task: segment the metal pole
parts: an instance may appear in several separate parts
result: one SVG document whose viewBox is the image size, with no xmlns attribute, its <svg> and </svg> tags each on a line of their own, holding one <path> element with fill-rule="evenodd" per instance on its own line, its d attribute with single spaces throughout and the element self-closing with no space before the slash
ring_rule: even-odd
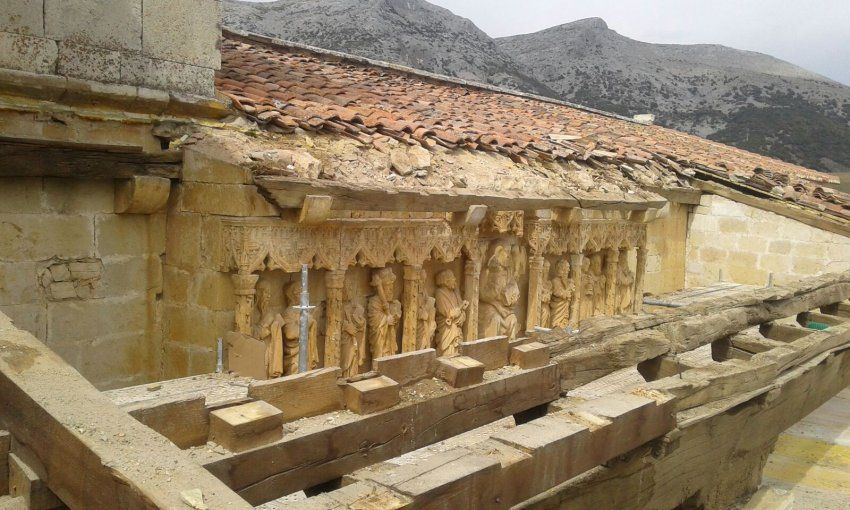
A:
<svg viewBox="0 0 850 510">
<path fill-rule="evenodd" d="M 312 308 L 309 304 L 308 277 L 308 266 L 304 264 L 301 271 L 300 317 L 299 355 L 299 372 L 306 372 L 308 365 L 308 352 L 309 348 L 308 343 L 309 310 Z"/>
<path fill-rule="evenodd" d="M 223 373 L 223 339 L 218 337 L 217 342 L 217 354 L 216 373 Z"/>
</svg>

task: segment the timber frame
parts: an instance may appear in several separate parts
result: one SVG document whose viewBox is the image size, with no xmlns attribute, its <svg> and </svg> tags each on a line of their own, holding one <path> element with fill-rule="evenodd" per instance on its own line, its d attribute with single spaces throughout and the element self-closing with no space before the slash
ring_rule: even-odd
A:
<svg viewBox="0 0 850 510">
<path fill-rule="evenodd" d="M 776 434 L 850 383 L 850 272 L 807 279 L 791 285 L 760 289 L 739 289 L 664 312 L 591 319 L 580 333 L 540 332 L 509 345 L 493 338 L 484 350 L 467 350 L 481 359 L 523 346 L 523 352 L 544 347 L 551 361 L 535 368 L 507 367 L 487 371 L 483 381 L 456 389 L 436 381 L 442 374 L 436 366 L 404 384 L 400 403 L 360 415 L 344 410 L 344 400 L 326 400 L 334 411 L 287 408 L 288 419 L 304 418 L 290 424 L 284 437 L 237 454 L 206 445 L 211 412 L 257 401 L 251 379 L 213 375 L 101 393 L 32 336 L 0 317 L 0 384 L 5 405 L 0 410 L 0 424 L 12 434 L 12 451 L 36 466 L 48 489 L 71 507 L 175 508 L 200 495 L 207 508 L 312 508 L 430 508 L 435 504 L 469 508 L 568 508 L 615 499 L 625 508 L 672 508 L 687 499 L 715 509 L 754 489 L 757 479 L 738 485 L 716 474 L 698 481 L 673 482 L 666 474 L 689 462 L 720 462 L 736 445 L 725 442 L 704 445 L 705 427 L 757 427 L 768 450 Z M 304 374 L 262 384 L 280 386 L 290 401 L 312 404 L 331 387 L 343 394 L 357 381 L 340 378 L 338 370 L 323 369 L 322 375 Z M 687 491 L 633 492 L 631 487 L 651 464 L 656 483 L 686 483 Z M 598 386 L 595 381 L 622 368 L 637 367 L 645 379 L 623 386 Z M 295 503 L 275 499 L 302 489 L 315 496 Z M 761 450 L 746 459 L 753 470 L 760 471 L 764 458 Z M 824 332 L 803 328 L 810 320 L 830 325 Z M 694 457 L 707 446 L 714 453 L 705 460 Z M 504 426 L 502 418 L 514 415 L 517 426 Z M 713 360 L 695 355 L 710 346 Z M 356 378 L 360 381 L 383 377 L 377 372 Z M 616 480 L 626 485 L 612 492 L 609 484 Z M 283 405 L 264 389 L 273 405 Z M 434 352 L 401 355 L 430 357 Z M 428 446 L 445 440 L 449 446 Z M 427 397 L 416 393 L 430 387 Z M 403 459 L 415 453 L 415 463 Z"/>
</svg>

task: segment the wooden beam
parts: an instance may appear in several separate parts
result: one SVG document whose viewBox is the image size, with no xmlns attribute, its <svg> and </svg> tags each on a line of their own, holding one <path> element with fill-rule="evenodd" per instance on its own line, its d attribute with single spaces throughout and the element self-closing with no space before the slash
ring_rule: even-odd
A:
<svg viewBox="0 0 850 510">
<path fill-rule="evenodd" d="M 532 197 L 515 194 L 482 194 L 480 190 L 455 189 L 451 190 L 423 190 L 385 188 L 330 181 L 272 176 L 254 176 L 255 183 L 275 204 L 284 209 L 300 209 L 309 195 L 320 195 L 333 197 L 332 210 L 339 210 L 430 212 L 468 212 L 473 206 L 486 206 L 495 210 L 534 210 L 555 208 L 571 208 L 633 210 L 663 207 L 666 201 L 626 200 L 622 201 L 598 199 L 568 195 L 557 197 Z"/>
<path fill-rule="evenodd" d="M 184 508 L 181 492 L 200 489 L 209 508 L 251 509 L 248 504 L 169 441 L 122 411 L 56 354 L 30 334 L 16 329 L 5 315 L 0 314 L 0 423 L 13 434 L 16 440 L 29 449 L 44 467 L 47 486 L 71 508 Z"/>
<path fill-rule="evenodd" d="M 182 154 L 172 152 L 154 155 L 134 152 L 120 152 L 88 147 L 41 145 L 32 143 L 0 142 L 0 177 L 66 177 L 95 179 L 130 178 L 137 176 L 150 176 L 174 179 L 179 177 Z"/>
</svg>

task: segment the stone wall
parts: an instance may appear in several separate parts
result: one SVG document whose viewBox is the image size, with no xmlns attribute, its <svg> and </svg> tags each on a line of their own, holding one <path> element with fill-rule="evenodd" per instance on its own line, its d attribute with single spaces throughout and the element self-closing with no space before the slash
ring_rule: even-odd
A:
<svg viewBox="0 0 850 510">
<path fill-rule="evenodd" d="M 114 214 L 114 185 L 112 180 L 84 180 L 49 178 L 1 178 L 0 186 L 0 310 L 14 320 L 17 326 L 30 332 L 43 341 L 99 388 L 111 388 L 141 383 L 159 377 L 161 335 L 160 317 L 162 276 L 161 257 L 165 248 L 165 215 Z"/>
<path fill-rule="evenodd" d="M 646 273 L 643 291 L 658 295 L 683 289 L 685 285 L 685 256 L 689 214 L 692 207 L 686 204 L 671 202 L 659 212 L 659 218 L 649 223 L 647 227 L 647 256 Z"/>
<path fill-rule="evenodd" d="M 743 284 L 764 285 L 772 272 L 776 283 L 784 283 L 807 276 L 850 269 L 850 238 L 806 225 L 795 220 L 714 195 L 704 194 L 701 199 L 701 205 L 695 208 L 689 219 L 690 226 L 687 243 L 686 284 L 690 287 L 706 285 L 716 282 L 722 269 L 724 280 Z"/>
<path fill-rule="evenodd" d="M 0 4 L 0 68 L 110 83 L 123 84 L 210 97 L 214 95 L 213 81 L 214 71 L 220 67 L 219 39 L 220 35 L 220 0 L 6 0 Z"/>
</svg>

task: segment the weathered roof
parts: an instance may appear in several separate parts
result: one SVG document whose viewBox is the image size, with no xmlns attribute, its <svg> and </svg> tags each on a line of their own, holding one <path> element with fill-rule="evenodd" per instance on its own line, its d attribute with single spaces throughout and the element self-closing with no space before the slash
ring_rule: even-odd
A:
<svg viewBox="0 0 850 510">
<path fill-rule="evenodd" d="M 850 197 L 828 191 L 829 199 L 820 198 L 814 190 L 838 179 L 827 174 L 659 126 L 641 124 L 625 118 L 555 100 L 435 76 L 423 72 L 261 37 L 226 31 L 222 46 L 222 68 L 215 81 L 219 91 L 232 99 L 235 107 L 257 120 L 284 129 L 302 129 L 346 135 L 382 150 L 390 138 L 429 147 L 440 146 L 501 153 L 521 163 L 531 160 L 596 160 L 624 165 L 625 174 L 634 165 L 649 165 L 691 174 L 691 169 L 735 182 L 758 181 L 765 176 L 788 176 L 783 186 L 809 190 L 797 195 L 776 191 L 777 196 L 850 220 Z"/>
</svg>

